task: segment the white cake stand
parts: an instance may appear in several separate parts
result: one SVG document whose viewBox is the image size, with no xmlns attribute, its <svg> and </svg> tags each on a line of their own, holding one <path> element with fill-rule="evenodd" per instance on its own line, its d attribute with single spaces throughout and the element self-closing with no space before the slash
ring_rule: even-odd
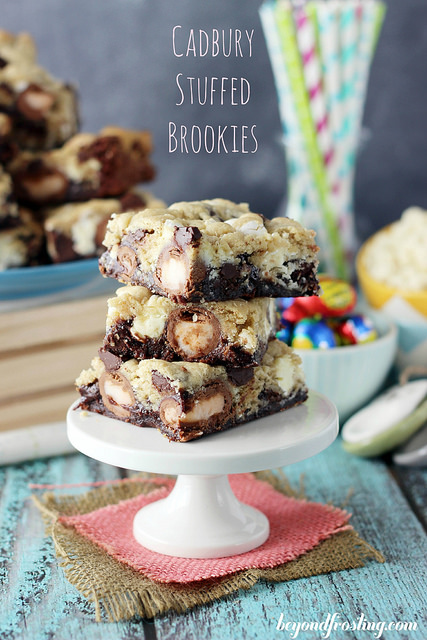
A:
<svg viewBox="0 0 427 640">
<path fill-rule="evenodd" d="M 167 498 L 145 506 L 135 516 L 133 530 L 136 540 L 147 548 L 170 556 L 196 558 L 214 558 L 239 554 L 261 545 L 269 536 L 269 521 L 261 512 L 240 502 L 231 490 L 227 474 L 257 471 L 292 464 L 312 456 L 327 448 L 336 438 L 338 431 L 338 415 L 335 406 L 321 394 L 311 391 L 308 401 L 302 405 L 207 437 L 185 443 L 171 443 L 155 429 L 139 427 L 93 413 L 75 409 L 76 403 L 70 407 L 67 416 L 68 437 L 73 446 L 86 455 L 102 462 L 123 468 L 178 476 L 175 486 Z"/>
</svg>

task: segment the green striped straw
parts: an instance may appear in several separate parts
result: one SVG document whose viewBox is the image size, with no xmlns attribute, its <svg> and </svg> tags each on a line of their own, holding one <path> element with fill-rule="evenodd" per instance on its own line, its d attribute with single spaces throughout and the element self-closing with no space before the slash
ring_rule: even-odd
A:
<svg viewBox="0 0 427 640">
<path fill-rule="evenodd" d="M 279 110 L 285 138 L 288 179 L 288 200 L 286 215 L 316 230 L 319 244 L 323 246 L 327 244 L 324 227 L 318 224 L 318 213 L 319 207 L 317 194 L 314 189 L 306 152 L 301 140 L 301 135 L 295 106 L 290 89 L 282 48 L 275 18 L 274 2 L 266 2 L 260 7 L 259 12 L 275 81 L 276 90 L 278 96 Z M 333 264 L 326 263 L 327 269 L 333 269 Z"/>
<path fill-rule="evenodd" d="M 345 259 L 345 252 L 341 240 L 334 211 L 329 201 L 330 197 L 328 181 L 322 156 L 318 146 L 316 129 L 313 122 L 308 95 L 305 86 L 302 64 L 296 39 L 292 8 L 289 3 L 278 2 L 275 9 L 278 28 L 292 95 L 296 108 L 300 128 L 304 142 L 314 183 L 319 196 L 319 201 L 324 224 L 326 229 L 329 241 L 328 246 L 323 249 L 331 252 L 331 257 L 335 266 L 335 274 L 342 279 L 348 279 L 348 266 Z"/>
</svg>

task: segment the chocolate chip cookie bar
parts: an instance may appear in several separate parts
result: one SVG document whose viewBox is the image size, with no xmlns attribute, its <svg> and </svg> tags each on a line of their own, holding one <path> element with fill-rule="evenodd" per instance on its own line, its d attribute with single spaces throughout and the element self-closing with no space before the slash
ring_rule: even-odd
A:
<svg viewBox="0 0 427 640">
<path fill-rule="evenodd" d="M 135 285 L 127 285 L 119 289 L 116 296 L 108 301 L 107 330 L 102 350 L 122 360 L 156 358 L 169 361 L 179 360 L 231 367 L 252 367 L 260 364 L 266 351 L 269 340 L 274 337 L 276 329 L 276 316 L 274 300 L 269 298 L 258 298 L 248 301 L 240 299 L 218 302 L 178 304 L 165 297 L 157 296 L 145 288 Z"/>
<path fill-rule="evenodd" d="M 145 286 L 155 293 L 167 297 L 176 302 L 217 301 L 236 298 L 302 296 L 317 294 L 319 287 L 316 273 L 318 263 L 314 232 L 303 228 L 298 222 L 285 218 L 267 219 L 263 216 L 250 212 L 247 204 L 238 204 L 221 199 L 196 202 L 183 202 L 172 205 L 166 210 L 147 210 L 135 215 L 125 213 L 113 216 L 108 225 L 104 244 L 107 248 L 100 259 L 100 271 L 107 277 L 113 277 L 121 282 Z"/>
<path fill-rule="evenodd" d="M 164 202 L 155 198 L 148 192 L 140 190 L 131 190 L 119 198 L 92 199 L 82 203 L 70 203 L 42 210 L 42 215 L 44 219 L 44 227 L 47 243 L 47 252 L 52 261 L 56 263 L 94 257 L 101 254 L 104 248 L 102 244 L 105 234 L 107 223 L 113 213 L 127 211 L 140 211 L 147 207 L 154 208 L 161 208 L 165 206 Z"/>
<path fill-rule="evenodd" d="M 44 247 L 44 239 L 42 226 L 36 219 L 32 212 L 20 207 L 18 221 L 14 226 L 0 230 L 0 271 L 12 268 L 38 264 L 40 255 Z"/>
<path fill-rule="evenodd" d="M 95 412 L 143 427 L 155 427 L 170 440 L 184 442 L 215 432 L 222 431 L 236 425 L 292 407 L 306 400 L 307 392 L 303 377 L 300 358 L 286 345 L 277 340 L 272 340 L 260 366 L 253 368 L 227 371 L 225 367 L 193 362 L 167 362 L 156 359 L 140 360 L 133 359 L 123 363 L 113 363 L 94 358 L 91 368 L 82 372 L 76 382 L 81 398 L 79 408 Z"/>
<path fill-rule="evenodd" d="M 149 159 L 152 148 L 151 134 L 146 131 L 134 131 L 113 127 L 105 127 L 98 135 L 87 133 L 77 134 L 59 149 L 40 153 L 28 152 L 21 152 L 10 165 L 9 170 L 13 178 L 17 200 L 36 206 L 47 206 L 66 202 L 83 201 L 96 198 L 120 196 L 138 183 L 151 180 L 154 176 L 154 170 Z"/>
<path fill-rule="evenodd" d="M 47 71 L 37 64 L 35 45 L 30 35 L 25 33 L 15 35 L 0 29 L 0 111 L 10 116 L 12 122 L 13 138 L 22 149 L 42 150 L 51 149 L 61 145 L 78 131 L 79 121 L 77 96 L 74 88 L 52 77 Z"/>
</svg>

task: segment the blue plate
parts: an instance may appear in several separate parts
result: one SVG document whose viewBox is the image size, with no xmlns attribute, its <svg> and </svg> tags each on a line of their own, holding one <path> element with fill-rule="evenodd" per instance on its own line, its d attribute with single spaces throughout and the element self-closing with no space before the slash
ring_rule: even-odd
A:
<svg viewBox="0 0 427 640">
<path fill-rule="evenodd" d="M 76 288 L 80 290 L 90 289 L 92 294 L 111 292 L 118 288 L 119 283 L 110 279 L 103 278 L 99 271 L 98 260 L 94 259 L 82 260 L 65 263 L 9 269 L 0 272 L 0 301 L 17 300 L 25 298 L 34 298 L 42 296 L 47 296 Z"/>
</svg>

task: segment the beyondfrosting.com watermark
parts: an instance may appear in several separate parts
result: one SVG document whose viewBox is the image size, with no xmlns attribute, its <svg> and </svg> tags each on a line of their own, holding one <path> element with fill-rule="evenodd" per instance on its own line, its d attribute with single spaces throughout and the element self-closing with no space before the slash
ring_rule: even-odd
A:
<svg viewBox="0 0 427 640">
<path fill-rule="evenodd" d="M 343 632 L 366 631 L 371 633 L 373 638 L 378 639 L 382 637 L 385 631 L 415 631 L 418 627 L 417 622 L 413 621 L 370 621 L 366 619 L 363 613 L 355 620 L 349 621 L 345 619 L 338 613 L 328 613 L 324 619 L 320 621 L 295 621 L 287 620 L 285 614 L 281 613 L 276 626 L 277 631 L 288 632 L 289 638 L 294 639 L 306 631 L 316 631 L 320 632 L 319 637 L 325 639 L 330 638 L 334 638 L 335 632 Z"/>
</svg>

